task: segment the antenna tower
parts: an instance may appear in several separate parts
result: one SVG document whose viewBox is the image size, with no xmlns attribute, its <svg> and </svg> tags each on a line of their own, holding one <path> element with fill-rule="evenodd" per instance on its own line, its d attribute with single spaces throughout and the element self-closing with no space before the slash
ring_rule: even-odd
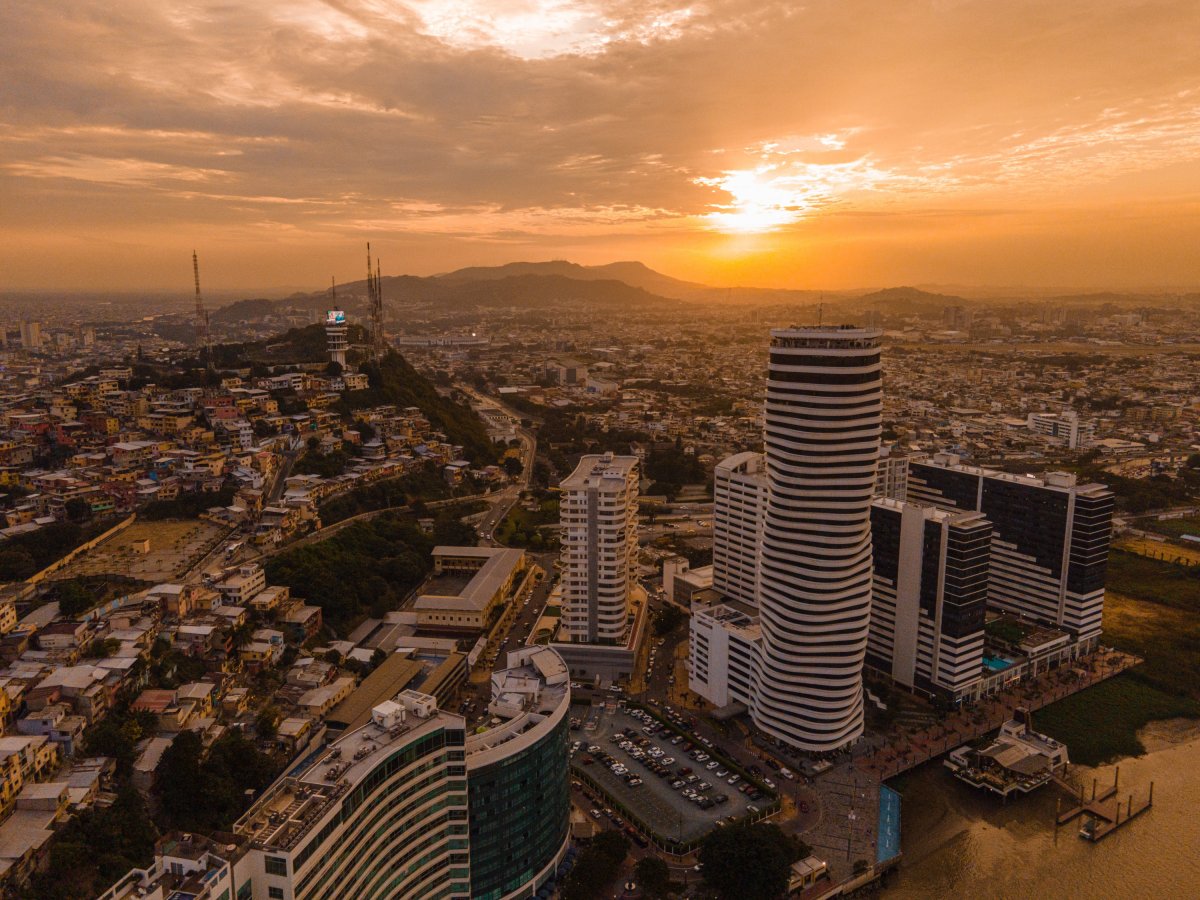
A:
<svg viewBox="0 0 1200 900">
<path fill-rule="evenodd" d="M 370 312 L 370 345 L 372 359 L 378 363 L 386 351 L 386 339 L 383 322 L 383 307 L 380 262 L 376 259 L 373 271 L 369 241 L 367 247 L 367 257 L 368 289 Z"/>
<path fill-rule="evenodd" d="M 197 252 L 193 250 L 193 267 L 195 291 L 195 304 L 196 326 L 200 342 L 204 349 L 206 360 L 206 368 L 211 371 L 213 367 L 213 361 L 209 314 L 204 305 L 201 294 Z"/>
</svg>

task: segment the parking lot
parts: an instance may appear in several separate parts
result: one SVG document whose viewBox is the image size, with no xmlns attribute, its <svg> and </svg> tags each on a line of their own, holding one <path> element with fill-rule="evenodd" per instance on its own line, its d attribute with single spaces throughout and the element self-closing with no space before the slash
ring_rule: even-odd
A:
<svg viewBox="0 0 1200 900">
<path fill-rule="evenodd" d="M 689 743 L 639 710 L 627 710 L 611 702 L 592 706 L 583 728 L 571 731 L 572 741 L 581 744 L 572 754 L 571 766 L 592 779 L 663 839 L 686 842 L 704 836 L 720 822 L 729 822 L 768 806 L 773 799 L 765 794 L 756 799 L 741 791 L 745 781 L 709 755 L 708 748 L 699 743 L 689 748 Z"/>
</svg>

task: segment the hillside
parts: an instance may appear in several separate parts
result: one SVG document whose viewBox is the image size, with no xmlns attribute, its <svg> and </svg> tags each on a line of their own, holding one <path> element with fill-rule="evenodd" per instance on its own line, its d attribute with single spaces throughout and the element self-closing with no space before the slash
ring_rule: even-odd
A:
<svg viewBox="0 0 1200 900">
<path fill-rule="evenodd" d="M 381 281 L 385 307 L 390 313 L 417 305 L 434 305 L 444 310 L 466 310 L 484 307 L 510 307 L 540 309 L 571 303 L 621 307 L 628 305 L 675 305 L 678 301 L 614 279 L 578 279 L 559 274 L 520 274 L 497 278 L 448 280 L 444 277 L 384 276 Z M 246 300 L 223 307 L 213 314 L 214 321 L 225 323 L 251 320 L 290 309 L 319 312 L 331 306 L 328 291 L 296 295 L 276 301 Z M 364 280 L 338 286 L 338 306 L 353 314 L 366 314 L 366 286 Z"/>
<path fill-rule="evenodd" d="M 516 262 L 494 267 L 468 267 L 438 276 L 439 280 L 448 282 L 490 281 L 516 276 L 555 276 L 580 281 L 617 281 L 670 299 L 685 299 L 712 289 L 703 284 L 685 281 L 662 274 L 637 261 L 625 261 L 593 266 L 586 266 L 563 260 L 545 262 Z"/>
<path fill-rule="evenodd" d="M 970 301 L 958 296 L 927 292 L 913 287 L 904 286 L 875 291 L 856 298 L 857 303 L 885 307 L 887 312 L 898 313 L 913 313 L 939 310 L 947 306 L 970 305 Z"/>
<path fill-rule="evenodd" d="M 496 455 L 496 450 L 479 417 L 470 407 L 458 404 L 438 393 L 432 383 L 412 367 L 399 352 L 392 351 L 385 356 L 378 366 L 368 362 L 359 368 L 368 375 L 370 386 L 367 390 L 345 393 L 344 402 L 349 410 L 392 403 L 401 408 L 412 406 L 418 407 L 434 426 L 445 432 L 450 443 L 463 445 L 466 457 L 476 463 L 493 462 Z"/>
</svg>

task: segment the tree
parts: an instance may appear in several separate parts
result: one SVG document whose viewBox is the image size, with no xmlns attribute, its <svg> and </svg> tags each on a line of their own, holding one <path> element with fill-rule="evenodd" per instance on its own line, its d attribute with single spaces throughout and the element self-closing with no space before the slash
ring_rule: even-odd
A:
<svg viewBox="0 0 1200 900">
<path fill-rule="evenodd" d="M 343 374 L 344 368 L 342 364 L 335 360 L 331 360 L 326 364 L 325 373 L 329 376 L 334 377 L 338 377 Z"/>
<path fill-rule="evenodd" d="M 215 819 L 214 793 L 206 782 L 201 769 L 202 740 L 194 731 L 182 731 L 164 751 L 155 772 L 154 791 L 158 796 L 161 810 L 168 825 L 190 831 L 206 830 Z"/>
<path fill-rule="evenodd" d="M 592 846 L 619 865 L 625 858 L 629 851 L 630 841 L 619 831 L 602 831 L 593 841 Z"/>
<path fill-rule="evenodd" d="M 562 900 L 596 900 L 607 895 L 607 888 L 617 873 L 628 852 L 629 842 L 621 832 L 605 831 L 598 835 L 589 847 L 581 853 L 563 886 Z"/>
<path fill-rule="evenodd" d="M 757 824 L 718 829 L 710 833 L 701 844 L 699 855 L 703 880 L 724 900 L 775 900 L 787 890 L 790 866 L 800 855 L 800 846 L 775 825 Z"/>
<path fill-rule="evenodd" d="M 81 498 L 72 498 L 66 502 L 64 510 L 68 518 L 73 522 L 81 523 L 88 521 L 92 518 L 92 509 L 89 503 Z"/>
<path fill-rule="evenodd" d="M 0 550 L 0 581 L 6 582 L 24 580 L 37 572 L 38 568 L 32 554 L 23 548 Z"/>
<path fill-rule="evenodd" d="M 666 862 L 659 857 L 648 856 L 639 860 L 635 866 L 635 878 L 647 896 L 654 898 L 665 897 L 670 888 L 670 871 Z"/>
<path fill-rule="evenodd" d="M 71 579 L 57 584 L 55 591 L 60 607 L 60 613 L 67 618 L 72 618 L 92 608 L 97 602 L 95 595 L 76 579 Z"/>
<path fill-rule="evenodd" d="M 87 658 L 102 659 L 110 657 L 120 649 L 121 644 L 120 640 L 113 638 L 95 639 L 89 646 L 86 654 Z"/>
<path fill-rule="evenodd" d="M 276 736 L 280 714 L 277 708 L 269 704 L 261 708 L 255 722 L 255 730 L 259 737 L 265 740 L 271 740 Z"/>
<path fill-rule="evenodd" d="M 506 473 L 511 477 L 518 477 L 522 472 L 524 467 L 520 459 L 513 457 L 506 457 L 503 463 L 503 467 Z"/>
<path fill-rule="evenodd" d="M 656 636 L 663 636 L 675 629 L 685 618 L 684 612 L 678 607 L 670 603 L 666 603 L 655 613 L 653 621 L 653 628 Z"/>
</svg>

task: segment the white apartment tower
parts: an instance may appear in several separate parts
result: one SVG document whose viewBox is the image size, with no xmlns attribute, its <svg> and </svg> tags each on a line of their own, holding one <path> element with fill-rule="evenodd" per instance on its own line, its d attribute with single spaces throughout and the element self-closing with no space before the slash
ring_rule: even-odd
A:
<svg viewBox="0 0 1200 900">
<path fill-rule="evenodd" d="M 862 675 L 870 618 L 872 575 L 870 512 L 880 446 L 882 393 L 879 330 L 842 326 L 772 330 L 765 414 L 767 497 L 761 552 L 759 599 L 762 642 L 753 685 L 752 719 L 759 728 L 797 748 L 814 752 L 836 750 L 863 733 Z"/>
<path fill-rule="evenodd" d="M 616 456 L 611 453 L 584 456 L 573 473 L 561 483 L 560 513 L 563 573 L 563 623 L 569 642 L 616 645 L 627 639 L 630 592 L 636 582 L 637 538 L 637 505 L 639 478 L 638 458 L 631 456 Z"/>
<path fill-rule="evenodd" d="M 727 598 L 754 606 L 758 605 L 758 555 L 761 542 L 767 494 L 766 471 L 762 454 L 744 451 L 719 462 L 714 469 L 713 556 L 713 588 Z"/>
</svg>

